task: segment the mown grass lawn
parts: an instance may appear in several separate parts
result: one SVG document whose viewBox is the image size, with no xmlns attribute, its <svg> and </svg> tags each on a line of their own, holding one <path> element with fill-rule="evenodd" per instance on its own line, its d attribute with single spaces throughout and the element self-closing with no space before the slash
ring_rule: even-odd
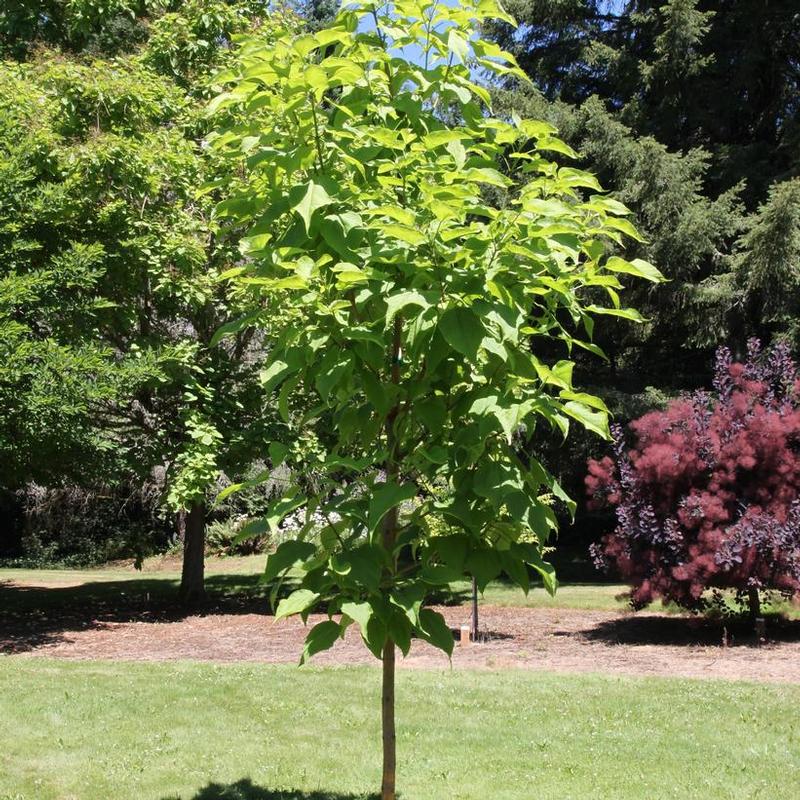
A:
<svg viewBox="0 0 800 800">
<path fill-rule="evenodd" d="M 594 584 L 584 583 L 565 583 L 560 586 L 555 596 L 551 596 L 541 587 L 535 587 L 526 595 L 516 586 L 498 581 L 489 584 L 480 600 L 484 604 L 505 607 L 548 608 L 612 611 L 628 609 L 628 601 L 624 596 L 628 589 L 625 585 L 601 583 Z M 471 590 L 467 582 L 452 585 L 452 589 L 460 599 L 466 598 Z"/>
<path fill-rule="evenodd" d="M 328 669 L 176 663 L 155 664 L 75 662 L 5 656 L 0 661 L 0 797 L 5 800 L 339 800 L 367 797 L 379 782 L 379 670 L 365 667 Z M 521 800 L 531 797 L 558 800 L 655 800 L 665 798 L 793 800 L 800 796 L 800 687 L 665 679 L 628 679 L 519 672 L 407 671 L 399 672 L 399 778 L 404 800 Z"/>
</svg>

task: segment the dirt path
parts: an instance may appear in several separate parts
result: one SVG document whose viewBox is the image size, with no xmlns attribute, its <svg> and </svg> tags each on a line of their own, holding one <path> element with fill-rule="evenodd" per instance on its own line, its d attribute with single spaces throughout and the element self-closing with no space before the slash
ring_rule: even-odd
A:
<svg viewBox="0 0 800 800">
<path fill-rule="evenodd" d="M 484 644 L 455 646 L 453 668 L 516 668 L 570 672 L 595 672 L 630 675 L 674 676 L 800 683 L 800 629 L 790 624 L 779 632 L 781 641 L 757 649 L 741 638 L 728 647 L 721 646 L 720 625 L 689 618 L 646 613 L 593 612 L 568 610 L 483 607 L 481 623 L 489 638 Z M 271 617 L 251 612 L 184 617 L 172 620 L 160 619 L 113 621 L 91 620 L 39 638 L 22 637 L 18 631 L 0 629 L 0 651 L 74 659 L 172 660 L 195 659 L 222 662 L 245 661 L 271 663 L 296 663 L 306 630 L 296 619 L 274 623 Z M 313 659 L 318 664 L 376 663 L 362 645 L 355 625 L 334 649 Z M 409 656 L 401 661 L 403 668 L 449 666 L 446 657 L 426 644 L 416 641 Z M 439 609 L 455 629 L 468 622 L 468 608 L 449 607 Z M 312 615 L 309 625 L 325 618 Z"/>
</svg>

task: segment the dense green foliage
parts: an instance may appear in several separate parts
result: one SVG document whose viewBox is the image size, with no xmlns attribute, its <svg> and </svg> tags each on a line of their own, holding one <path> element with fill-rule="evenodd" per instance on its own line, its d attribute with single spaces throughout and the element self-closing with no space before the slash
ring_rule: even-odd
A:
<svg viewBox="0 0 800 800">
<path fill-rule="evenodd" d="M 425 0 L 409 0 L 384 8 L 369 2 L 346 3 L 332 25 L 317 32 L 246 40 L 231 70 L 217 77 L 226 87 L 209 108 L 222 119 L 212 146 L 231 159 L 231 173 L 245 178 L 227 182 L 218 214 L 249 230 L 242 242 L 243 263 L 226 273 L 234 284 L 253 292 L 250 309 L 238 325 L 222 328 L 221 337 L 267 323 L 274 337 L 263 379 L 290 431 L 302 429 L 325 412 L 332 418 L 330 440 L 316 466 L 323 479 L 316 493 L 292 485 L 266 516 L 241 534 L 276 528 L 291 511 L 304 510 L 301 530 L 269 556 L 265 579 L 299 578 L 300 587 L 277 605 L 276 618 L 307 614 L 323 602 L 330 617 L 309 631 L 300 663 L 333 645 L 356 622 L 368 650 L 383 660 L 384 800 L 395 799 L 394 663 L 396 646 L 406 655 L 415 636 L 451 653 L 454 639 L 442 616 L 425 605 L 434 589 L 469 574 L 481 590 L 503 571 L 527 593 L 532 567 L 552 593 L 556 580 L 541 551 L 557 521 L 545 494 L 572 503 L 538 460 L 522 453 L 543 427 L 568 435 L 571 421 L 607 436 L 606 410 L 602 400 L 573 388 L 571 350 L 599 351 L 592 340 L 596 317 L 640 318 L 620 303 L 621 277 L 637 276 L 657 283 L 662 277 L 649 262 L 611 255 L 626 236 L 639 238 L 622 204 L 605 196 L 593 175 L 548 160 L 548 154 L 574 155 L 546 122 L 492 116 L 488 91 L 471 79 L 474 68 L 525 79 L 509 55 L 475 35 L 475 23 L 507 15 L 493 0 L 447 6 Z M 291 433 L 269 446 L 272 465 L 283 462 Z M 297 388 L 312 406 L 295 407 Z"/>
<path fill-rule="evenodd" d="M 211 427 L 232 442 L 239 423 L 217 405 L 234 383 L 201 377 L 222 391 L 190 403 L 197 372 L 230 364 L 225 352 L 192 355 L 208 331 L 163 330 L 166 318 L 198 319 L 204 298 L 212 300 L 206 329 L 228 319 L 216 303 L 227 291 L 205 280 L 206 272 L 229 267 L 240 255 L 213 235 L 212 197 L 198 197 L 197 189 L 213 172 L 210 153 L 199 148 L 205 126 L 198 105 L 212 93 L 207 77 L 228 58 L 232 37 L 259 25 L 268 4 L 259 0 L 8 0 L 0 5 L 0 56 L 3 60 L 0 118 L 0 248 L 0 349 L 0 505 L 6 522 L 0 551 L 17 549 L 24 508 L 12 493 L 32 480 L 51 485 L 125 480 L 117 489 L 183 452 L 185 482 L 172 499 L 185 498 L 226 460 Z M 494 81 L 494 111 L 550 121 L 581 157 L 580 163 L 632 210 L 643 239 L 628 254 L 657 264 L 670 280 L 655 287 L 632 285 L 627 300 L 649 320 L 641 326 L 608 320 L 594 336 L 610 360 L 574 354 L 577 381 L 602 397 L 621 422 L 637 416 L 681 390 L 709 383 L 712 349 L 726 341 L 740 357 L 748 336 L 798 338 L 800 231 L 798 84 L 800 57 L 800 22 L 791 0 L 765 3 L 712 0 L 655 0 L 615 3 L 604 0 L 509 0 L 508 9 L 523 25 L 516 31 L 505 22 L 486 24 L 484 32 L 514 53 L 534 86 L 505 75 Z M 577 435 L 565 451 L 557 434 L 537 437 L 535 453 L 573 496 L 580 496 L 585 458 L 600 452 L 590 438 Z M 160 287 L 149 309 L 153 333 L 141 337 L 132 327 L 145 270 Z M 311 30 L 321 30 L 336 13 L 336 0 L 309 0 L 295 4 Z M 593 539 L 597 521 L 580 519 Z M 175 181 L 174 196 L 157 189 Z M 252 358 L 265 343 L 250 342 Z M 58 552 L 67 557 L 77 537 Z M 165 489 L 159 468 L 156 488 Z"/>
<path fill-rule="evenodd" d="M 119 4 L 55 4 L 52 16 L 34 16 L 45 27 L 29 32 L 13 8 L 3 11 L 5 50 L 26 60 L 0 62 L 0 331 L 0 488 L 13 492 L 31 481 L 52 485 L 68 483 L 90 486 L 151 482 L 162 492 L 162 503 L 179 510 L 200 502 L 222 468 L 242 469 L 263 438 L 259 425 L 270 421 L 262 410 L 256 380 L 263 341 L 248 335 L 235 336 L 222 347 L 208 347 L 215 331 L 237 312 L 237 300 L 216 277 L 239 257 L 235 241 L 217 236 L 211 214 L 216 199 L 200 188 L 217 178 L 218 163 L 203 145 L 203 98 L 209 91 L 208 79 L 228 54 L 231 36 L 260 21 L 261 3 L 189 2 L 151 8 L 156 17 L 141 19 Z M 103 15 L 110 9 L 127 24 L 115 27 Z M 112 33 L 125 39 L 112 44 L 104 36 Z M 46 42 L 64 50 L 41 49 Z M 75 548 L 68 536 L 65 551 Z"/>
<path fill-rule="evenodd" d="M 537 89 L 508 85 L 503 99 L 508 107 L 534 108 L 545 117 L 557 120 L 563 136 L 584 155 L 586 164 L 632 208 L 648 243 L 642 247 L 672 281 L 652 292 L 642 310 L 654 321 L 647 327 L 612 339 L 620 353 L 623 376 L 641 387 L 645 380 L 664 387 L 664 367 L 668 365 L 673 388 L 696 381 L 698 367 L 704 371 L 714 346 L 729 340 L 742 352 L 748 336 L 790 332 L 785 324 L 761 315 L 754 284 L 740 271 L 743 263 L 768 259 L 762 241 L 747 233 L 763 215 L 780 216 L 782 227 L 775 221 L 773 245 L 785 276 L 797 281 L 798 263 L 790 248 L 797 237 L 796 198 L 790 179 L 799 173 L 800 24 L 794 2 L 738 3 L 691 0 L 609 3 L 581 0 L 571 3 L 516 0 L 508 6 L 524 25 L 519 35 L 503 25 L 492 28 L 498 41 L 513 50 Z"/>
<path fill-rule="evenodd" d="M 652 136 L 671 150 L 708 149 L 711 164 L 711 183 L 722 189 L 746 178 L 749 197 L 762 197 L 771 182 L 786 178 L 797 169 L 798 111 L 800 24 L 793 0 L 765 3 L 722 0 L 625 0 L 615 3 L 592 0 L 513 0 L 507 5 L 523 26 L 519 34 L 503 24 L 495 27 L 497 38 L 510 47 L 544 96 L 576 107 L 594 95 L 638 134 Z"/>
<path fill-rule="evenodd" d="M 310 631 L 303 658 L 330 646 L 351 622 L 358 622 L 367 647 L 379 657 L 388 641 L 407 651 L 414 634 L 450 652 L 453 639 L 439 615 L 420 607 L 429 591 L 467 573 L 482 587 L 503 570 L 527 591 L 531 564 L 554 590 L 553 576 L 540 551 L 557 522 L 544 493 L 567 497 L 536 460 L 520 458 L 521 442 L 533 439 L 543 425 L 567 435 L 571 419 L 604 436 L 607 431 L 604 404 L 572 387 L 572 361 L 546 362 L 537 355 L 539 342 L 562 342 L 565 355 L 574 348 L 596 349 L 591 340 L 595 316 L 639 317 L 619 304 L 620 275 L 661 279 L 650 263 L 607 255 L 626 234 L 637 237 L 622 205 L 602 195 L 593 176 L 545 160 L 545 153 L 571 154 L 550 125 L 515 117 L 510 123 L 487 114 L 488 93 L 470 80 L 473 64 L 507 75 L 516 69 L 503 52 L 472 36 L 471 21 L 503 14 L 493 2 L 449 8 L 409 1 L 387 16 L 368 3 L 347 5 L 333 26 L 313 35 L 281 36 L 274 45 L 255 38 L 242 47 L 236 68 L 219 77 L 231 86 L 212 103 L 213 112 L 234 117 L 214 139 L 214 146 L 247 169 L 249 178 L 217 207 L 220 215 L 251 226 L 241 248 L 247 260 L 228 273 L 235 284 L 260 290 L 240 325 L 223 329 L 225 335 L 291 309 L 270 353 L 263 388 L 274 391 L 286 425 L 301 427 L 327 409 L 333 419 L 332 443 L 317 466 L 326 479 L 314 496 L 292 486 L 257 531 L 301 507 L 307 512 L 297 539 L 282 544 L 268 562 L 267 579 L 302 570 L 303 586 L 278 606 L 278 616 L 306 612 L 322 599 L 344 619 L 321 623 Z M 313 407 L 293 414 L 294 390 L 301 385 Z M 281 462 L 287 448 L 277 440 L 269 449 L 273 464 Z M 445 127 L 440 110 L 449 106 L 462 123 Z M 403 49 L 420 46 L 422 67 L 404 57 Z M 517 180 L 503 176 L 497 166 L 514 163 Z M 363 31 L 364 14 L 374 14 L 376 32 Z"/>
</svg>

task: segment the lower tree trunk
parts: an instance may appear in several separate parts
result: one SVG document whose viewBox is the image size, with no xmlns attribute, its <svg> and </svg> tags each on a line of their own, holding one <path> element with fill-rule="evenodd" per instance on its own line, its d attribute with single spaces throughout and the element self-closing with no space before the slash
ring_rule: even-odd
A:
<svg viewBox="0 0 800 800">
<path fill-rule="evenodd" d="M 755 624 L 756 619 L 761 616 L 760 598 L 758 589 L 754 587 L 750 587 L 748 590 L 748 604 L 751 621 Z"/>
<path fill-rule="evenodd" d="M 185 541 L 186 523 L 186 511 L 182 509 L 177 512 L 175 521 L 176 523 L 177 539 L 183 547 Z"/>
<path fill-rule="evenodd" d="M 205 599 L 204 576 L 204 563 L 206 511 L 204 501 L 198 501 L 191 505 L 185 517 L 185 526 L 181 583 L 179 593 L 180 599 L 183 604 L 189 606 L 197 605 Z"/>
<path fill-rule="evenodd" d="M 396 800 L 396 742 L 395 719 L 395 657 L 396 653 L 395 644 L 391 639 L 387 639 L 383 649 L 382 660 L 382 731 L 383 753 L 383 774 L 381 790 L 381 800 Z"/>
<path fill-rule="evenodd" d="M 396 800 L 396 739 L 395 716 L 395 670 L 396 648 L 392 636 L 387 636 L 382 652 L 382 722 L 383 768 L 381 791 L 381 800 Z M 385 425 L 388 454 L 385 465 L 387 482 L 397 481 L 399 474 L 397 437 L 395 427 L 401 406 L 397 403 L 388 413 Z M 385 577 L 390 585 L 394 583 L 396 570 L 396 556 L 395 549 L 399 516 L 398 507 L 394 506 L 388 511 L 384 520 L 382 540 L 383 547 L 391 565 Z M 400 363 L 402 324 L 401 316 L 397 315 L 394 321 L 391 366 L 391 381 L 396 387 L 400 381 Z"/>
<path fill-rule="evenodd" d="M 396 800 L 396 738 L 395 715 L 395 676 L 396 646 L 392 638 L 388 635 L 382 650 L 382 699 L 381 703 L 383 758 L 383 771 L 381 789 L 381 800 Z M 387 512 L 383 533 L 383 543 L 388 553 L 393 553 L 398 521 L 398 511 L 396 507 Z"/>
<path fill-rule="evenodd" d="M 478 640 L 479 625 L 478 594 L 477 581 L 474 576 L 472 579 L 472 605 L 471 628 L 470 634 L 473 642 L 477 642 Z"/>
</svg>

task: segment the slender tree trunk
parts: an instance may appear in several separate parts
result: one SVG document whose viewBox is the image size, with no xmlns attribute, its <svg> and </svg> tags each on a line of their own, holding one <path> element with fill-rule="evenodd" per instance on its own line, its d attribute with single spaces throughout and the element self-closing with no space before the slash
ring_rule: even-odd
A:
<svg viewBox="0 0 800 800">
<path fill-rule="evenodd" d="M 206 509 L 204 501 L 197 501 L 190 507 L 185 517 L 185 526 L 183 556 L 182 573 L 179 594 L 181 602 L 185 605 L 190 606 L 196 605 L 205 599 L 204 574 L 205 524 Z"/>
<path fill-rule="evenodd" d="M 472 605 L 471 628 L 470 634 L 473 642 L 478 642 L 479 622 L 478 595 L 477 580 L 473 575 L 472 582 Z"/>
<path fill-rule="evenodd" d="M 396 649 L 393 641 L 389 638 L 383 647 L 382 666 L 382 731 L 383 753 L 383 773 L 381 791 L 381 800 L 396 800 L 396 795 L 395 783 L 396 779 L 396 741 L 395 718 L 395 665 Z"/>
<path fill-rule="evenodd" d="M 748 589 L 748 600 L 750 616 L 754 631 L 756 641 L 756 645 L 760 647 L 766 640 L 766 621 L 761 615 L 761 607 L 759 591 L 755 586 Z"/>
<path fill-rule="evenodd" d="M 382 653 L 382 723 L 383 769 L 381 792 L 381 800 L 396 800 L 396 739 L 395 716 L 395 672 L 396 650 L 395 644 L 391 637 L 387 637 Z M 398 448 L 397 433 L 395 427 L 400 410 L 399 403 L 389 411 L 385 425 L 388 455 L 385 465 L 387 481 L 396 481 L 400 475 L 399 462 L 401 457 Z M 399 512 L 397 507 L 393 507 L 386 515 L 383 527 L 382 544 L 389 557 L 389 580 L 394 581 L 395 564 L 394 553 L 397 536 Z M 400 384 L 400 357 L 402 322 L 399 314 L 394 321 L 392 352 L 391 357 L 391 380 L 394 385 Z"/>
<path fill-rule="evenodd" d="M 381 793 L 381 800 L 396 800 L 396 739 L 395 716 L 395 672 L 396 650 L 395 644 L 391 637 L 387 637 L 382 653 L 382 698 L 381 702 L 382 720 L 383 766 Z M 386 515 L 383 530 L 383 544 L 389 553 L 393 552 L 397 532 L 398 518 L 398 508 L 393 508 Z M 394 469 L 389 474 L 394 478 Z"/>
<path fill-rule="evenodd" d="M 177 538 L 183 548 L 185 542 L 186 526 L 186 511 L 183 508 L 176 513 L 175 523 L 176 523 Z"/>
</svg>

